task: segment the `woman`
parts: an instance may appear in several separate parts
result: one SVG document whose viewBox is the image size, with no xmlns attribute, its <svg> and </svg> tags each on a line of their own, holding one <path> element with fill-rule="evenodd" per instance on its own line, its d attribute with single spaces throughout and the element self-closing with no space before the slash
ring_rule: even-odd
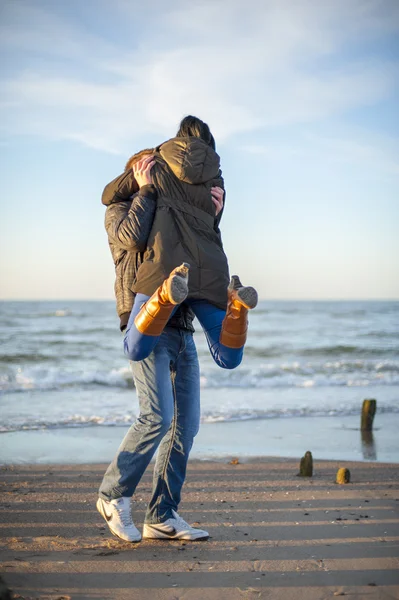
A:
<svg viewBox="0 0 399 600">
<path fill-rule="evenodd" d="M 216 217 L 214 204 L 210 201 L 212 189 L 216 186 L 223 188 L 224 184 L 220 169 L 220 159 L 215 150 L 215 142 L 207 124 L 195 117 L 189 115 L 181 123 L 176 137 L 164 143 L 153 151 L 154 163 L 151 173 L 153 183 L 158 195 L 157 206 L 143 261 L 137 272 L 133 290 L 137 294 L 127 327 L 124 340 L 125 354 L 133 361 L 139 361 L 146 357 L 155 346 L 169 318 L 183 301 L 191 308 L 203 327 L 211 353 L 216 363 L 223 368 L 235 368 L 240 364 L 246 339 L 248 310 L 257 305 L 257 294 L 253 287 L 243 287 L 238 277 L 233 275 L 229 285 L 229 276 L 227 259 L 223 249 L 219 227 L 222 211 Z"/>
</svg>

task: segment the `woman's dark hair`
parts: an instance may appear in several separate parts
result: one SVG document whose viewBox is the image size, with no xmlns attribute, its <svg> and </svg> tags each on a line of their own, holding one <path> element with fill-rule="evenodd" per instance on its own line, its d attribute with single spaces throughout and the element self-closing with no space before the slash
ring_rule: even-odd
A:
<svg viewBox="0 0 399 600">
<path fill-rule="evenodd" d="M 215 141 L 213 136 L 208 125 L 200 119 L 191 115 L 188 115 L 182 119 L 177 132 L 176 137 L 197 137 L 201 139 L 205 142 L 215 150 L 216 148 Z"/>
</svg>

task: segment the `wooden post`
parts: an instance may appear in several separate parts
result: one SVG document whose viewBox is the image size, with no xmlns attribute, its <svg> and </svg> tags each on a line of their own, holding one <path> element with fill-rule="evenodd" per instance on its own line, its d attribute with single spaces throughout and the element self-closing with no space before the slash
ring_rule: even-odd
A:
<svg viewBox="0 0 399 600">
<path fill-rule="evenodd" d="M 336 483 L 341 484 L 345 484 L 350 483 L 350 473 L 349 469 L 345 468 L 339 468 L 337 472 L 336 479 Z"/>
<path fill-rule="evenodd" d="M 309 451 L 307 451 L 300 461 L 300 472 L 299 470 L 298 476 L 307 477 L 312 477 L 313 473 L 313 462 L 312 453 Z"/>
<path fill-rule="evenodd" d="M 361 431 L 372 431 L 373 420 L 376 412 L 376 399 L 365 399 L 362 406 L 361 421 Z"/>
</svg>

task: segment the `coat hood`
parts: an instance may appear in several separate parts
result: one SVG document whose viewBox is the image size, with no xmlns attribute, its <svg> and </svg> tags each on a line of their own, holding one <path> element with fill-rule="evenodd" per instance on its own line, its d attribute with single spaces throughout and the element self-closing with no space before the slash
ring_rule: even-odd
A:
<svg viewBox="0 0 399 600">
<path fill-rule="evenodd" d="M 220 157 L 210 146 L 200 139 L 195 137 L 177 137 L 169 140 L 158 147 L 159 154 L 168 165 L 174 174 L 180 180 L 192 184 L 199 184 L 204 183 L 218 177 L 220 170 Z"/>
</svg>

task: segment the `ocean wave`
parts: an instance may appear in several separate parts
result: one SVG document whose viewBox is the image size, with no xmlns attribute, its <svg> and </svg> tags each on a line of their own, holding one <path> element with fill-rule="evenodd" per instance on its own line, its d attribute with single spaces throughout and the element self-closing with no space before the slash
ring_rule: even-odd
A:
<svg viewBox="0 0 399 600">
<path fill-rule="evenodd" d="M 92 346 L 89 342 L 81 341 L 77 341 L 75 344 L 75 351 L 70 343 L 67 352 L 47 354 L 33 352 L 29 353 L 18 353 L 0 354 L 0 362 L 4 365 L 14 365 L 25 366 L 32 363 L 39 363 L 37 364 L 52 362 L 52 363 L 63 362 L 69 359 L 82 359 L 82 353 L 81 348 L 86 346 L 91 348 Z M 61 341 L 55 341 L 46 343 L 46 348 L 51 350 L 52 347 L 64 346 Z"/>
<path fill-rule="evenodd" d="M 39 319 L 53 317 L 63 317 L 78 316 L 72 310 L 66 309 L 55 309 L 55 310 L 40 312 L 41 311 L 29 313 L 15 312 L 14 316 L 19 319 Z"/>
<path fill-rule="evenodd" d="M 273 311 L 270 309 L 256 307 L 258 308 L 254 309 L 253 313 L 254 317 L 255 315 L 259 317 L 260 316 L 269 314 Z"/>
<path fill-rule="evenodd" d="M 71 329 L 67 331 L 58 329 L 48 330 L 41 330 L 37 332 L 40 337 L 45 336 L 43 337 L 52 336 L 61 336 L 76 337 L 83 336 L 89 334 L 96 334 L 98 333 L 104 336 L 108 334 L 117 337 L 118 333 L 113 326 L 108 327 L 104 326 L 94 327 L 88 327 L 82 326 L 77 329 Z"/>
<path fill-rule="evenodd" d="M 339 408 L 328 406 L 315 408 L 306 406 L 299 407 L 273 408 L 269 410 L 245 409 L 222 411 L 205 411 L 201 417 L 201 423 L 214 423 L 269 419 L 292 418 L 333 417 L 358 416 L 359 412 L 359 405 L 350 406 L 340 406 Z M 0 425 L 0 433 L 6 433 L 20 431 L 26 431 L 92 427 L 126 427 L 133 424 L 136 416 L 133 412 L 122 414 L 117 414 L 101 416 L 97 415 L 81 415 L 77 414 L 55 420 L 35 419 L 37 420 L 5 422 Z M 399 405 L 391 404 L 378 406 L 378 414 L 399 414 Z"/>
<path fill-rule="evenodd" d="M 293 349 L 285 345 L 278 345 L 266 347 L 256 347 L 252 345 L 247 344 L 245 348 L 245 358 L 275 358 L 284 356 Z M 207 348 L 205 352 L 209 352 Z"/>
<path fill-rule="evenodd" d="M 10 314 L 2 314 L 5 324 L 9 318 L 18 321 L 24 321 L 27 323 L 30 321 L 35 321 L 40 319 L 57 318 L 65 318 L 70 317 L 85 318 L 90 317 L 91 313 L 80 310 L 74 310 L 66 308 L 56 308 L 48 310 L 37 310 L 32 312 L 24 311 L 19 308 L 12 307 L 10 310 Z"/>
<path fill-rule="evenodd" d="M 349 345 L 342 344 L 327 346 L 317 346 L 300 348 L 287 344 L 281 344 L 266 346 L 258 346 L 254 345 L 249 342 L 245 348 L 245 356 L 253 358 L 282 358 L 288 355 L 302 357 L 327 358 L 354 355 L 360 358 L 381 358 L 389 356 L 394 357 L 399 355 L 399 344 L 382 347 L 370 347 L 358 345 Z M 260 336 L 259 334 L 252 337 L 257 338 L 266 337 L 266 334 Z"/>
<path fill-rule="evenodd" d="M 399 334 L 398 331 L 369 331 L 358 335 L 362 338 L 367 338 L 395 340 L 397 342 Z"/>
<path fill-rule="evenodd" d="M 372 385 L 399 385 L 399 361 L 389 360 L 332 360 L 324 361 L 265 362 L 255 367 L 242 366 L 237 370 L 222 370 L 215 366 L 201 366 L 201 385 L 205 388 L 317 387 L 343 386 L 352 387 L 366 387 Z M 52 390 L 70 387 L 106 386 L 116 388 L 133 388 L 133 380 L 130 368 L 126 366 L 108 371 L 99 369 L 80 371 L 66 370 L 59 366 L 34 365 L 24 368 L 10 364 L 5 373 L 0 374 L 0 392 L 23 392 L 33 390 Z"/>
<path fill-rule="evenodd" d="M 330 314 L 332 318 L 343 319 L 363 317 L 367 315 L 367 310 L 363 309 L 356 309 L 354 310 L 347 310 L 340 312 L 331 312 Z"/>
<path fill-rule="evenodd" d="M 0 354 L 0 362 L 11 364 L 16 363 L 16 364 L 25 363 L 33 363 L 37 362 L 40 363 L 54 360 L 54 357 L 42 354 L 30 353 L 18 353 L 14 354 Z"/>
<path fill-rule="evenodd" d="M 304 348 L 297 353 L 302 356 L 338 356 L 350 354 L 355 354 L 361 357 L 373 357 L 377 358 L 379 357 L 397 354 L 399 353 L 399 348 L 386 348 L 366 347 L 355 345 L 334 345 L 330 346 L 326 346 L 309 348 Z"/>
<path fill-rule="evenodd" d="M 53 368 L 48 370 L 40 369 L 39 372 L 31 371 L 31 372 L 20 369 L 15 373 L 0 375 L 0 392 L 24 392 L 34 390 L 55 390 L 70 387 L 82 387 L 95 385 L 122 388 L 134 387 L 131 371 L 127 366 L 119 369 L 113 369 L 108 372 L 104 371 L 66 372 L 60 369 Z"/>
</svg>

